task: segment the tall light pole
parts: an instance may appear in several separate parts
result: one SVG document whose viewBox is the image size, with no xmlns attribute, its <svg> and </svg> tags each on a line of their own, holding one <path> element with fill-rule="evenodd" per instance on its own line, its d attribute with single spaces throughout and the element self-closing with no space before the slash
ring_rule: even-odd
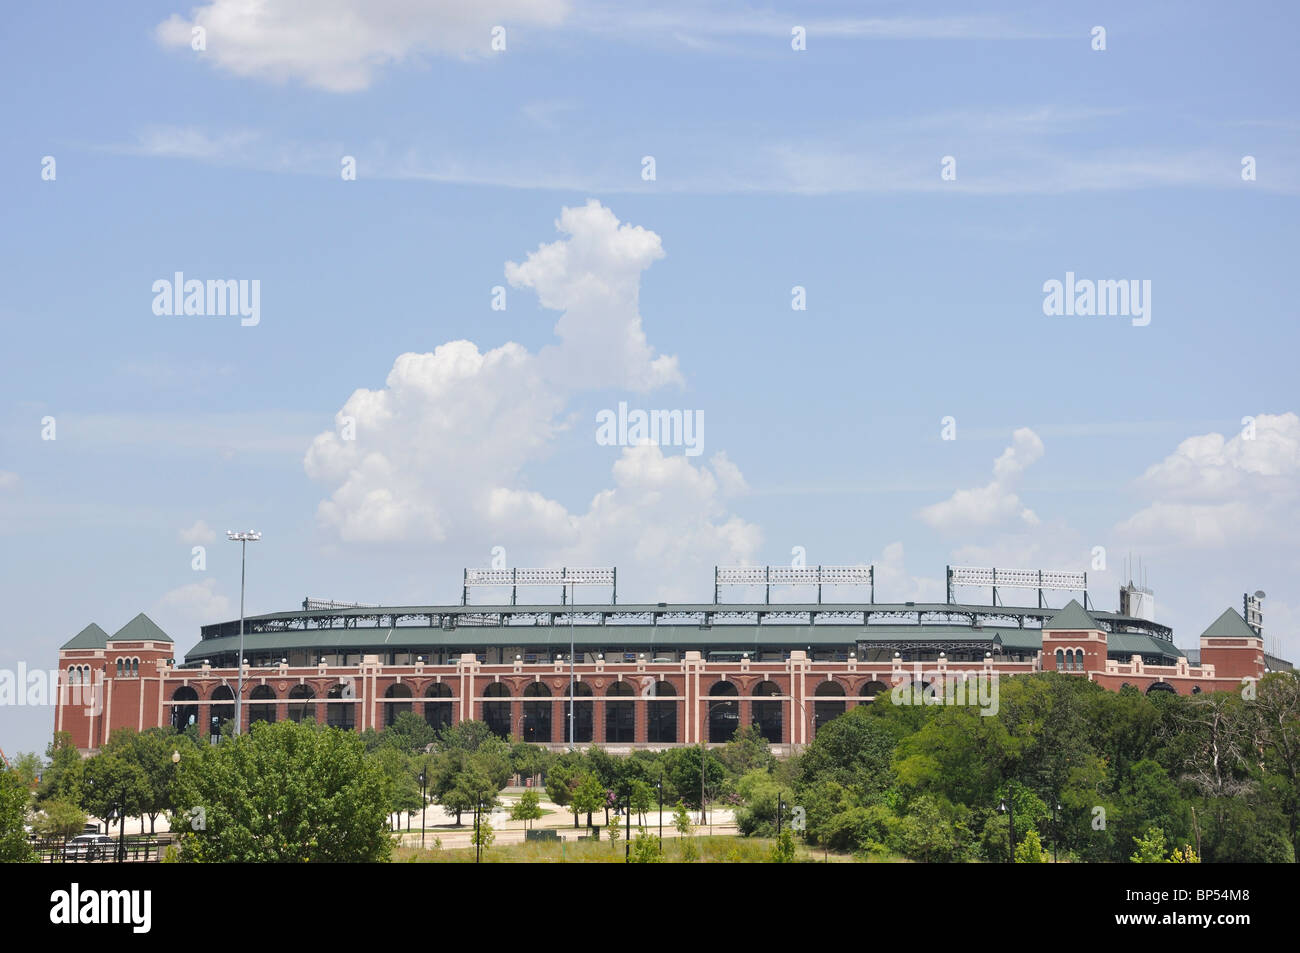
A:
<svg viewBox="0 0 1300 953">
<path fill-rule="evenodd" d="M 570 676 L 568 714 L 569 730 L 569 751 L 574 750 L 576 713 L 574 692 L 575 688 L 574 653 L 575 649 L 574 632 L 574 604 L 576 593 L 576 578 L 566 578 L 562 582 L 570 586 L 569 610 L 570 622 Z"/>
<path fill-rule="evenodd" d="M 235 726 L 234 733 L 237 738 L 241 732 L 242 694 L 244 667 L 244 611 L 246 544 L 250 541 L 255 542 L 261 540 L 261 533 L 253 531 L 243 532 L 235 532 L 227 530 L 227 540 L 241 542 L 241 587 L 240 610 L 240 632 L 239 649 L 237 662 L 239 669 L 237 684 L 238 688 L 236 696 Z"/>
</svg>

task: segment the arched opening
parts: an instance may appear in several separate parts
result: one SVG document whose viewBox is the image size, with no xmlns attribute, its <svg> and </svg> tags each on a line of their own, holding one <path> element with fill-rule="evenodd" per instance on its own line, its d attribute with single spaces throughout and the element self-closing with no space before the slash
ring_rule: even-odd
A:
<svg viewBox="0 0 1300 953">
<path fill-rule="evenodd" d="M 229 686 L 223 685 L 216 688 L 210 696 L 210 711 L 209 734 L 213 737 L 219 739 L 222 734 L 222 726 L 226 723 L 232 721 L 235 715 L 234 693 Z"/>
<path fill-rule="evenodd" d="M 1161 692 L 1176 694 L 1176 690 L 1172 685 L 1167 682 L 1161 681 L 1155 681 L 1146 690 L 1146 694 L 1150 695 L 1154 693 Z"/>
<path fill-rule="evenodd" d="M 845 690 L 838 682 L 826 681 L 818 685 L 814 695 L 819 699 L 814 705 L 814 733 L 820 730 L 823 725 L 846 711 Z"/>
<path fill-rule="evenodd" d="M 269 685 L 257 685 L 250 694 L 250 701 L 263 701 L 259 704 L 249 704 L 248 724 L 251 728 L 253 723 L 259 721 L 272 722 L 276 721 L 274 700 L 275 696 L 274 690 Z M 272 704 L 265 704 L 263 700 L 271 700 Z"/>
<path fill-rule="evenodd" d="M 182 732 L 191 724 L 196 724 L 199 710 L 198 705 L 198 694 L 194 688 L 182 685 L 175 690 L 172 695 L 171 724 L 175 731 Z"/>
<path fill-rule="evenodd" d="M 676 690 L 670 682 L 658 681 L 653 686 L 647 706 L 647 740 L 651 743 L 671 744 L 677 742 L 677 713 Z"/>
<path fill-rule="evenodd" d="M 352 730 L 355 725 L 355 689 L 350 679 L 347 683 L 341 682 L 333 686 L 326 695 L 328 699 L 326 724 L 331 727 L 348 730 Z"/>
<path fill-rule="evenodd" d="M 1055 652 L 1056 668 L 1059 671 L 1063 671 L 1065 668 L 1064 658 L 1065 660 L 1065 652 L 1061 649 L 1057 649 Z"/>
<path fill-rule="evenodd" d="M 424 716 L 427 724 L 438 732 L 451 726 L 453 712 L 451 688 L 444 683 L 438 682 L 429 685 L 424 691 Z"/>
<path fill-rule="evenodd" d="M 739 726 L 739 711 L 738 690 L 734 683 L 727 681 L 719 681 L 712 686 L 709 693 L 708 712 L 708 743 L 724 743 L 730 740 Z"/>
<path fill-rule="evenodd" d="M 386 702 L 385 707 L 384 721 L 385 727 L 391 727 L 399 714 L 412 711 L 412 703 L 408 701 Z M 385 699 L 410 699 L 412 695 L 411 689 L 403 683 L 394 683 L 385 692 Z"/>
<path fill-rule="evenodd" d="M 131 661 L 131 677 L 138 678 L 139 672 L 139 659 L 134 657 Z"/>
<path fill-rule="evenodd" d="M 606 692 L 607 698 L 617 698 L 622 700 L 605 702 L 605 742 L 610 743 L 633 743 L 635 735 L 635 724 L 634 691 L 631 685 L 624 681 L 615 681 Z"/>
<path fill-rule="evenodd" d="M 566 701 L 565 709 L 566 725 L 566 741 L 569 737 L 568 725 L 572 722 L 572 742 L 577 743 L 590 743 L 593 739 L 593 693 L 591 687 L 583 682 L 579 681 L 574 684 L 573 701 Z"/>
<path fill-rule="evenodd" d="M 305 721 L 316 722 L 316 706 L 310 703 L 316 697 L 313 689 L 305 684 L 298 684 L 291 689 L 288 696 L 289 701 L 287 712 L 289 720 L 298 723 Z"/>
<path fill-rule="evenodd" d="M 873 701 L 880 695 L 889 691 L 889 687 L 885 683 L 875 680 L 866 683 L 859 689 L 859 697 L 867 701 Z"/>
<path fill-rule="evenodd" d="M 483 701 L 483 720 L 492 732 L 502 738 L 509 739 L 511 732 L 511 716 L 510 707 L 511 703 L 507 701 Z M 501 682 L 494 682 L 486 687 L 484 694 L 485 698 L 492 699 L 509 699 L 511 695 L 509 686 Z"/>
<path fill-rule="evenodd" d="M 525 742 L 548 744 L 552 741 L 552 712 L 551 691 L 544 682 L 536 681 L 526 686 L 524 692 L 522 737 Z"/>
<path fill-rule="evenodd" d="M 751 720 L 765 739 L 772 744 L 782 744 L 782 709 L 784 704 L 780 701 L 758 699 L 770 699 L 783 694 L 779 686 L 771 681 L 764 681 L 756 685 L 752 693 L 754 699 L 751 703 Z"/>
<path fill-rule="evenodd" d="M 123 663 L 123 659 L 119 658 L 116 661 L 116 677 L 123 677 L 124 669 Z"/>
</svg>

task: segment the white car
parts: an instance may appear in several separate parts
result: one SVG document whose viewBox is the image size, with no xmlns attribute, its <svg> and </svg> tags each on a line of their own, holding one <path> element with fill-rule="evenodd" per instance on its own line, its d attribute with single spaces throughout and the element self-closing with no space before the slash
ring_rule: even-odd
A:
<svg viewBox="0 0 1300 953">
<path fill-rule="evenodd" d="M 106 860 L 110 859 L 113 855 L 116 845 L 112 837 L 95 834 L 82 834 L 65 844 L 64 859 L 89 861 Z"/>
</svg>

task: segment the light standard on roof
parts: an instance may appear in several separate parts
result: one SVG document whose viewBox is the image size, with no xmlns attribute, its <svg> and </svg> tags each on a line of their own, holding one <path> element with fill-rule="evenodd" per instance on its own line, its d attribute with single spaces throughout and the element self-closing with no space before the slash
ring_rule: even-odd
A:
<svg viewBox="0 0 1300 953">
<path fill-rule="evenodd" d="M 240 611 L 240 636 L 238 657 L 239 669 L 237 685 L 238 689 L 236 697 L 235 726 L 234 733 L 237 738 L 241 732 L 242 694 L 244 667 L 244 608 L 246 545 L 249 541 L 255 542 L 261 540 L 261 533 L 253 531 L 243 532 L 235 532 L 227 530 L 227 538 L 231 541 L 239 541 L 241 545 L 241 588 Z"/>
<path fill-rule="evenodd" d="M 575 700 L 574 696 L 575 686 L 574 657 L 575 646 L 574 635 L 574 610 L 577 578 L 567 577 L 562 582 L 570 586 L 569 608 L 570 624 L 570 676 L 568 709 L 569 751 L 573 751 L 575 738 Z"/>
</svg>

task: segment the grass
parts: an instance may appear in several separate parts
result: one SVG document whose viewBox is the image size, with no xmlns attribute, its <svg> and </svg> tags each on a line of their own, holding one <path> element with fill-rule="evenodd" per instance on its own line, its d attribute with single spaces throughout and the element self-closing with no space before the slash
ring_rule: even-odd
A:
<svg viewBox="0 0 1300 953">
<path fill-rule="evenodd" d="M 624 863 L 624 844 L 621 839 L 617 842 L 587 840 L 564 843 L 549 841 L 536 841 L 520 844 L 488 847 L 483 853 L 483 863 Z M 691 838 L 700 854 L 700 863 L 767 863 L 774 841 L 769 839 L 716 835 Z M 393 855 L 394 862 L 426 863 L 474 863 L 476 851 L 472 848 L 440 849 L 396 848 Z M 680 863 L 682 856 L 682 843 L 675 837 L 664 841 L 666 863 Z M 804 862 L 822 862 L 822 851 L 809 851 L 801 845 L 797 849 L 797 860 Z M 853 862 L 853 857 L 831 853 L 829 859 L 833 862 Z"/>
</svg>

